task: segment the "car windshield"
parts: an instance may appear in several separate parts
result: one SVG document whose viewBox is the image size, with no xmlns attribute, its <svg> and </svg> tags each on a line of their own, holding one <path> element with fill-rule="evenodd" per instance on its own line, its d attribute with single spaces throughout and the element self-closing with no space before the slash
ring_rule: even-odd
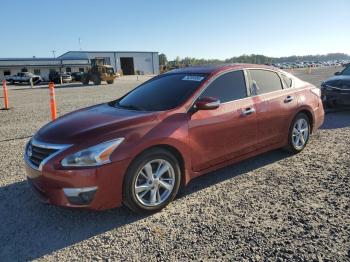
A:
<svg viewBox="0 0 350 262">
<path fill-rule="evenodd" d="M 350 77 L 350 66 L 349 66 L 343 70 L 341 74 L 344 75 L 349 75 Z"/>
<path fill-rule="evenodd" d="M 161 111 L 173 109 L 186 101 L 207 77 L 205 74 L 170 74 L 161 75 L 150 80 L 141 85 L 132 91 L 116 103 L 117 107 L 130 109 L 132 110 L 155 111 Z"/>
</svg>

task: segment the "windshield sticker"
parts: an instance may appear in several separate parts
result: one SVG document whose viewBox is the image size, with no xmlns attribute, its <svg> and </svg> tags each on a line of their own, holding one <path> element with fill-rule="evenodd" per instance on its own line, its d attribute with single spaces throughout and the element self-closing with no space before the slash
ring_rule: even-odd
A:
<svg viewBox="0 0 350 262">
<path fill-rule="evenodd" d="M 181 79 L 187 81 L 194 81 L 199 82 L 203 80 L 205 78 L 201 76 L 197 76 L 193 75 L 191 76 L 185 76 Z"/>
</svg>

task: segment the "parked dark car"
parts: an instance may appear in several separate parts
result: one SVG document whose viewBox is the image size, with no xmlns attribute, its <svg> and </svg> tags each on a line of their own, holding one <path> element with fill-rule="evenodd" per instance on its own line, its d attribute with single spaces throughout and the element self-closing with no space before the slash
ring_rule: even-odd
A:
<svg viewBox="0 0 350 262">
<path fill-rule="evenodd" d="M 82 72 L 73 72 L 72 74 L 71 72 L 72 81 L 74 81 L 81 82 L 82 80 L 82 76 L 85 74 Z"/>
<path fill-rule="evenodd" d="M 160 210 L 175 198 L 180 187 L 187 185 L 193 178 L 242 160 L 278 148 L 286 148 L 293 153 L 301 152 L 307 145 L 310 134 L 319 128 L 324 118 L 320 89 L 289 74 L 276 68 L 257 65 L 233 65 L 186 68 L 170 71 L 147 81 L 119 99 L 79 110 L 60 117 L 41 128 L 28 143 L 25 150 L 25 158 L 28 182 L 46 203 L 75 208 L 103 209 L 116 207 L 124 204 L 136 212 L 150 212 Z"/>
<path fill-rule="evenodd" d="M 330 107 L 343 106 L 350 106 L 350 65 L 340 72 L 336 72 L 334 76 L 328 79 L 321 84 L 322 99 L 326 105 Z"/>
<path fill-rule="evenodd" d="M 61 78 L 62 78 L 62 82 L 64 83 L 68 83 L 72 82 L 72 76 L 70 74 L 66 73 L 51 72 L 49 75 L 49 80 L 50 82 L 59 83 L 61 82 Z"/>
</svg>

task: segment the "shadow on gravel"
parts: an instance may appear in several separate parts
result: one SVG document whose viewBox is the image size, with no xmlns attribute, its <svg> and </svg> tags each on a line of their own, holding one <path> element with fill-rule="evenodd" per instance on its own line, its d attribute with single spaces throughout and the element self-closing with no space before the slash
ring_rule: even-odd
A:
<svg viewBox="0 0 350 262">
<path fill-rule="evenodd" d="M 331 110 L 326 113 L 325 118 L 323 125 L 321 127 L 321 129 L 334 129 L 341 128 L 350 127 L 350 109 L 335 109 L 337 110 Z"/>
<path fill-rule="evenodd" d="M 0 188 L 0 261 L 18 261 L 31 260 L 52 252 L 72 245 L 105 232 L 122 226 L 143 218 L 144 216 L 133 214 L 125 208 L 121 208 L 100 212 L 66 209 L 40 203 L 35 196 L 25 181 L 5 186 Z"/>
<path fill-rule="evenodd" d="M 194 179 L 190 182 L 182 196 L 188 195 L 229 179 L 239 176 L 259 168 L 289 157 L 292 155 L 286 151 L 280 150 L 273 150 L 275 151 L 268 152 L 227 167 L 221 169 L 204 175 Z"/>
<path fill-rule="evenodd" d="M 125 208 L 121 208 L 100 212 L 66 209 L 39 203 L 25 181 L 5 186 L 0 188 L 0 260 L 4 261 L 23 260 L 31 260 L 72 245 L 105 232 L 139 220 L 145 218 L 145 216 L 139 215 L 135 215 Z M 259 167 L 264 166 L 289 156 L 289 154 L 280 150 L 276 150 L 225 168 L 195 179 L 185 190 L 181 197 L 195 192 L 223 181 L 246 173 Z M 112 240 L 103 238 L 102 242 L 108 246 Z"/>
</svg>

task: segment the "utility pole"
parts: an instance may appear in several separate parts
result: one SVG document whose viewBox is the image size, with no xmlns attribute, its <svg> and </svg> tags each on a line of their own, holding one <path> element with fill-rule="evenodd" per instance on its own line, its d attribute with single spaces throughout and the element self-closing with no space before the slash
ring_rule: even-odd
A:
<svg viewBox="0 0 350 262">
<path fill-rule="evenodd" d="M 56 56 L 55 53 L 56 55 L 56 50 L 52 50 L 51 52 L 53 53 L 53 57 L 55 60 Z"/>
<path fill-rule="evenodd" d="M 82 50 L 81 45 L 81 38 L 79 36 L 78 40 L 79 46 L 79 47 L 80 52 Z"/>
</svg>

